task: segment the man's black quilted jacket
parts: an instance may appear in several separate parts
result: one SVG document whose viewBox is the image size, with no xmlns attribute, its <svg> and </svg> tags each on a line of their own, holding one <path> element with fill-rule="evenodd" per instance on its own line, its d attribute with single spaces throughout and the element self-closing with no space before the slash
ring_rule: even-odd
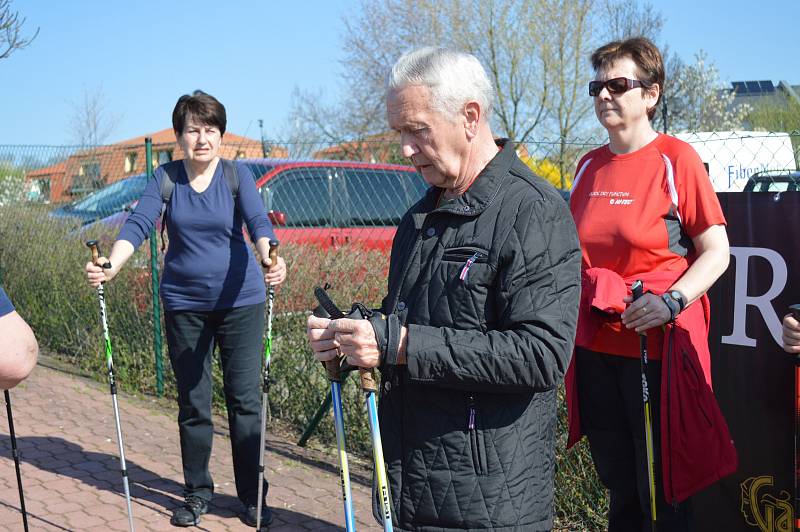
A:
<svg viewBox="0 0 800 532">
<path fill-rule="evenodd" d="M 580 251 L 576 231 L 566 203 L 549 184 L 533 174 L 517 157 L 511 142 L 500 142 L 503 148 L 461 197 L 435 207 L 441 189 L 434 188 L 402 218 L 393 246 L 384 313 L 395 312 L 408 328 L 407 366 L 383 367 L 380 407 L 380 419 L 385 458 L 389 472 L 395 525 L 399 530 L 422 531 L 480 530 L 519 531 L 550 530 L 552 518 L 556 389 L 566 370 L 573 348 L 580 287 Z"/>
</svg>

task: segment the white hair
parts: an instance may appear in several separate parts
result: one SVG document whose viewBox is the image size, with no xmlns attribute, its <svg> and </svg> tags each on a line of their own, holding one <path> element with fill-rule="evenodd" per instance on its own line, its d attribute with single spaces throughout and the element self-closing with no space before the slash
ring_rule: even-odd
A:
<svg viewBox="0 0 800 532">
<path fill-rule="evenodd" d="M 479 60 L 471 54 L 437 47 L 424 47 L 403 54 L 397 61 L 390 72 L 387 83 L 388 91 L 397 90 L 410 85 L 426 86 L 431 92 L 431 107 L 449 118 L 453 118 L 462 110 L 465 103 L 475 100 L 479 103 L 483 115 L 488 118 L 491 113 L 494 95 L 493 88 Z"/>
</svg>

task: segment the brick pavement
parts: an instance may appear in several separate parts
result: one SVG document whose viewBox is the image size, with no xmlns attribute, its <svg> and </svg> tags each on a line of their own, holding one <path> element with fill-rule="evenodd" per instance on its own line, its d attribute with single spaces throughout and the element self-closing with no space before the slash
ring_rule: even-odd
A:
<svg viewBox="0 0 800 532">
<path fill-rule="evenodd" d="M 83 531 L 128 530 L 128 523 L 118 457 L 113 410 L 108 386 L 39 365 L 29 379 L 11 391 L 12 404 L 30 530 Z M 182 478 L 178 434 L 174 411 L 163 402 L 119 394 L 119 403 L 136 530 L 143 531 L 181 530 L 169 525 L 170 511 L 181 503 Z M 271 532 L 302 530 L 342 530 L 343 516 L 338 476 L 338 464 L 335 455 L 299 448 L 285 439 L 268 433 L 266 464 L 270 482 L 269 503 L 275 512 Z M 237 518 L 240 505 L 235 493 L 229 443 L 223 419 L 216 419 L 214 446 L 210 467 L 217 486 L 210 510 L 199 526 L 186 530 L 227 531 L 252 531 Z M 22 531 L 17 487 L 4 404 L 0 420 L 0 531 Z M 358 530 L 380 530 L 372 518 L 369 503 L 368 471 L 352 463 L 353 494 Z"/>
</svg>

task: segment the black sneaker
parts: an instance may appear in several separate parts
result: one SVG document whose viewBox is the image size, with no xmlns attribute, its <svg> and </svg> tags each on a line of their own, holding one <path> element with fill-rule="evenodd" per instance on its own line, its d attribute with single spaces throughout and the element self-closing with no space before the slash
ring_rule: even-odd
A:
<svg viewBox="0 0 800 532">
<path fill-rule="evenodd" d="M 247 505 L 244 510 L 240 515 L 241 521 L 248 526 L 252 527 L 256 526 L 257 509 L 256 505 Z M 262 529 L 270 525 L 273 519 L 271 508 L 263 503 L 261 511 L 261 525 Z"/>
<path fill-rule="evenodd" d="M 195 526 L 200 523 L 200 516 L 208 512 L 208 502 L 201 498 L 194 496 L 188 496 L 183 505 L 174 511 L 170 521 L 173 526 L 184 527 Z"/>
</svg>

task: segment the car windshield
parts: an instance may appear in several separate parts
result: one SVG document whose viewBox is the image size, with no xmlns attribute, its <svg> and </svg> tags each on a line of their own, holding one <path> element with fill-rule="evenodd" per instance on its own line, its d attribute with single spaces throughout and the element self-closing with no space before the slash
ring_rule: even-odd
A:
<svg viewBox="0 0 800 532">
<path fill-rule="evenodd" d="M 244 164 L 252 173 L 256 182 L 265 174 L 272 170 L 274 167 L 274 165 L 267 164 L 259 162 L 245 162 Z"/>
<path fill-rule="evenodd" d="M 68 210 L 74 212 L 98 213 L 98 214 L 118 212 L 127 205 L 140 197 L 144 190 L 147 182 L 147 174 L 141 174 L 118 181 L 90 194 L 84 198 L 71 205 Z"/>
</svg>

